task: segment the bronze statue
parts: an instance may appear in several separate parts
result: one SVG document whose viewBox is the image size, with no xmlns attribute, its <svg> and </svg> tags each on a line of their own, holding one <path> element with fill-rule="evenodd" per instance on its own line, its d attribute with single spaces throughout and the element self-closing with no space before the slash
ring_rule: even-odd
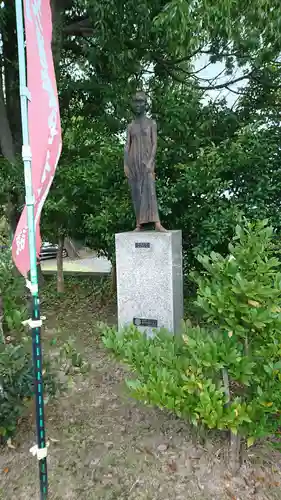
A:
<svg viewBox="0 0 281 500">
<path fill-rule="evenodd" d="M 125 148 L 124 163 L 124 172 L 128 180 L 131 189 L 132 199 L 136 217 L 136 231 L 142 230 L 144 224 L 155 223 L 155 230 L 163 232 L 166 231 L 160 222 L 155 187 L 155 159 L 157 144 L 157 127 L 156 122 L 146 116 L 147 100 L 146 96 L 144 92 L 137 92 L 133 100 L 133 109 L 135 113 L 135 118 L 129 125 L 127 129 L 127 139 Z"/>
</svg>

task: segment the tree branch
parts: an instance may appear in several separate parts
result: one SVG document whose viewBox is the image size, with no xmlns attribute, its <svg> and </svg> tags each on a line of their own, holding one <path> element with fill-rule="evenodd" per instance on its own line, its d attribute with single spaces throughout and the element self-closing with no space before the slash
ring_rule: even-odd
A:
<svg viewBox="0 0 281 500">
<path fill-rule="evenodd" d="M 204 66 L 199 69 L 190 73 L 193 75 L 195 75 L 199 73 L 210 66 L 211 65 L 213 64 L 210 62 L 208 62 L 208 63 L 204 65 Z"/>
<path fill-rule="evenodd" d="M 64 33 L 68 35 L 77 36 L 79 35 L 84 37 L 93 36 L 94 32 L 94 30 L 92 26 L 92 23 L 90 18 L 86 18 L 86 19 L 77 20 L 76 22 L 72 23 L 69 25 L 64 27 Z"/>
<path fill-rule="evenodd" d="M 226 89 L 231 92 L 239 96 L 244 95 L 245 95 L 245 92 L 241 91 L 234 90 L 230 88 L 227 86 L 226 85 Z"/>
<path fill-rule="evenodd" d="M 189 61 L 194 57 L 200 53 L 203 53 L 202 48 L 203 50 L 203 46 L 194 51 L 190 54 L 181 58 L 174 60 L 161 60 L 157 55 L 153 55 L 156 61 L 160 64 L 162 63 L 166 65 L 173 66 L 174 66 L 181 63 Z"/>
<path fill-rule="evenodd" d="M 215 85 L 204 86 L 200 86 L 198 87 L 202 90 L 215 90 L 229 87 L 229 86 L 250 78 L 252 74 L 252 72 L 251 72 L 247 74 L 230 81 L 223 83 Z M 210 81 L 210 80 L 197 77 L 197 78 L 201 80 Z"/>
</svg>

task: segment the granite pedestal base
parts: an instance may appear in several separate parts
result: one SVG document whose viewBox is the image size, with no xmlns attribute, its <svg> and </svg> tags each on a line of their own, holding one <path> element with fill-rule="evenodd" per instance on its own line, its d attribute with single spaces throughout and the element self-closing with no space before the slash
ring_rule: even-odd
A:
<svg viewBox="0 0 281 500">
<path fill-rule="evenodd" d="M 148 335 L 153 335 L 154 331 L 164 328 L 173 333 L 179 332 L 183 315 L 183 287 L 182 264 L 182 231 L 171 231 L 164 233 L 153 231 L 144 231 L 142 232 L 133 232 L 119 233 L 115 235 L 116 253 L 117 288 L 118 310 L 118 326 L 120 330 L 133 323 L 142 331 L 146 331 Z"/>
</svg>

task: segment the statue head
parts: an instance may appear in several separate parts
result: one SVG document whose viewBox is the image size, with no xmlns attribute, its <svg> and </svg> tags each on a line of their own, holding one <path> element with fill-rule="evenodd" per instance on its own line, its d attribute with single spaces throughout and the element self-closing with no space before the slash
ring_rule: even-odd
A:
<svg viewBox="0 0 281 500">
<path fill-rule="evenodd" d="M 138 91 L 133 97 L 133 101 L 132 104 L 133 110 L 136 116 L 140 116 L 144 114 L 147 108 L 147 98 L 146 94 L 142 91 Z"/>
</svg>

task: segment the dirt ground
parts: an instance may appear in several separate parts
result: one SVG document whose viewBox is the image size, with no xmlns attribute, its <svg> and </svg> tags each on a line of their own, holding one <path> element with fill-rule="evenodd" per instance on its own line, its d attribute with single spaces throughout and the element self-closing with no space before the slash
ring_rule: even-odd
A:
<svg viewBox="0 0 281 500">
<path fill-rule="evenodd" d="M 234 478 L 228 473 L 225 460 L 226 452 L 225 440 L 215 434 L 210 434 L 204 444 L 200 444 L 187 424 L 172 415 L 154 408 L 148 408 L 130 399 L 124 384 L 126 369 L 110 357 L 102 345 L 95 326 L 97 321 L 116 322 L 114 303 L 106 307 L 100 305 L 101 298 L 82 283 L 69 286 L 67 297 L 62 301 L 50 296 L 43 303 L 43 312 L 47 317 L 44 336 L 46 346 L 54 336 L 62 342 L 70 336 L 75 336 L 78 347 L 91 365 L 91 371 L 85 376 L 77 376 L 67 394 L 46 406 L 47 435 L 50 442 L 48 461 L 50 500 L 192 500 L 281 500 L 281 455 L 265 444 L 251 448 L 238 475 Z M 35 442 L 35 431 L 30 419 L 22 427 L 14 443 L 15 449 L 0 449 L 0 500 L 27 500 L 39 498 L 37 462 L 28 451 Z"/>
</svg>

